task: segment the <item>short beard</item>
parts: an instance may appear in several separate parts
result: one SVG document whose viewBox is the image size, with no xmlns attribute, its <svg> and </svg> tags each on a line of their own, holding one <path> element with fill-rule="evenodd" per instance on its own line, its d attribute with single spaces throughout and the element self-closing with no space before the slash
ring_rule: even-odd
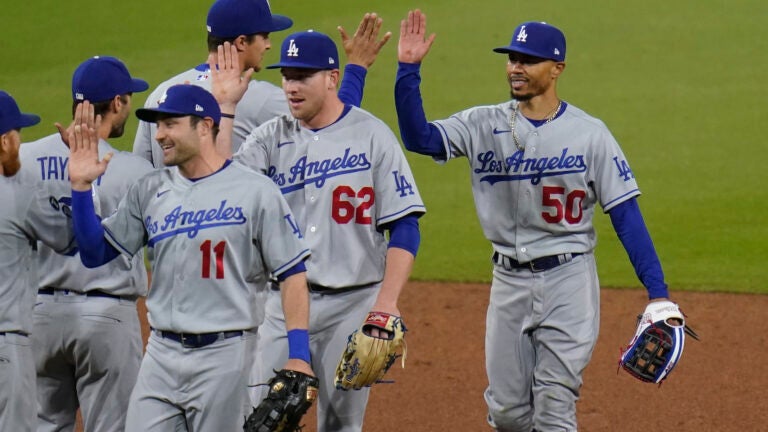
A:
<svg viewBox="0 0 768 432">
<path fill-rule="evenodd" d="M 12 154 L 5 152 L 0 151 L 0 164 L 3 170 L 3 176 L 8 177 L 13 177 L 20 169 L 21 164 L 18 156 L 18 152 Z"/>
<path fill-rule="evenodd" d="M 510 89 L 510 97 L 515 100 L 519 102 L 526 102 L 532 99 L 533 95 L 529 94 L 527 94 L 515 95 L 514 91 Z"/>
</svg>

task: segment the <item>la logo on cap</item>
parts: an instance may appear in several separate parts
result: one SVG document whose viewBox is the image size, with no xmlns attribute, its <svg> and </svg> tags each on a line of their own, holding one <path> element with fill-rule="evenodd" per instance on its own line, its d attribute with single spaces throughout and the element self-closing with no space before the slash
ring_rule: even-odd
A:
<svg viewBox="0 0 768 432">
<path fill-rule="evenodd" d="M 299 49 L 295 44 L 295 40 L 291 38 L 286 54 L 289 57 L 298 57 Z"/>
<path fill-rule="evenodd" d="M 166 100 L 167 96 L 167 92 L 168 91 L 164 92 L 160 99 L 159 98 L 158 104 L 163 104 Z"/>
<path fill-rule="evenodd" d="M 516 39 L 518 42 L 522 42 L 525 43 L 527 38 L 527 33 L 525 30 L 525 25 L 524 25 L 521 27 Z"/>
</svg>

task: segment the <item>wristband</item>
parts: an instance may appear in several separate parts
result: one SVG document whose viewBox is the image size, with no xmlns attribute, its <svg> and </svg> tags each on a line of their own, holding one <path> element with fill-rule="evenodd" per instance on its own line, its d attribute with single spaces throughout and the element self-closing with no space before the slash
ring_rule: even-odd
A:
<svg viewBox="0 0 768 432">
<path fill-rule="evenodd" d="M 299 359 L 310 363 L 311 359 L 309 344 L 309 334 L 307 329 L 294 329 L 287 332 L 289 351 L 288 359 Z"/>
<path fill-rule="evenodd" d="M 221 117 L 232 119 L 236 118 L 234 114 L 222 113 L 221 112 Z"/>
</svg>

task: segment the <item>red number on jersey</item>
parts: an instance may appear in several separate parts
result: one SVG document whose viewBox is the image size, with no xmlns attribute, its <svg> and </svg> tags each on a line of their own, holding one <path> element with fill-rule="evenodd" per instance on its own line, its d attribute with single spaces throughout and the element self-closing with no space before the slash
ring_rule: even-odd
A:
<svg viewBox="0 0 768 432">
<path fill-rule="evenodd" d="M 375 201 L 375 194 L 372 187 L 363 187 L 357 193 L 350 186 L 340 186 L 333 190 L 332 213 L 332 217 L 338 224 L 345 224 L 351 222 L 354 217 L 354 223 L 361 224 L 372 224 L 372 219 L 369 211 Z M 361 199 L 360 204 L 356 207 L 351 198 L 357 198 Z"/>
<path fill-rule="evenodd" d="M 554 214 L 550 212 L 542 212 L 542 216 L 545 221 L 551 223 L 560 223 L 563 219 L 570 224 L 575 224 L 581 221 L 583 214 L 581 203 L 586 196 L 585 190 L 576 190 L 572 191 L 565 196 L 565 202 L 563 202 L 561 195 L 565 195 L 565 187 L 544 186 L 542 202 L 543 206 L 553 208 Z"/>
<path fill-rule="evenodd" d="M 216 279 L 224 279 L 224 253 L 226 249 L 226 241 L 221 241 L 215 245 L 212 249 L 215 255 L 215 269 L 216 267 L 215 275 Z M 211 276 L 211 240 L 205 240 L 200 247 L 202 254 L 202 272 L 201 277 L 208 280 Z"/>
</svg>

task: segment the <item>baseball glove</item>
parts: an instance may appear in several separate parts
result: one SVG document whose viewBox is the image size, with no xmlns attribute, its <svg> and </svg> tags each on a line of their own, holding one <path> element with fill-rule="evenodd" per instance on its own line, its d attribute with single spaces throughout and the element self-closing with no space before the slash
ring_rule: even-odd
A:
<svg viewBox="0 0 768 432">
<path fill-rule="evenodd" d="M 251 413 L 243 426 L 244 432 L 292 432 L 301 430 L 299 423 L 302 417 L 309 409 L 317 397 L 319 382 L 318 378 L 296 371 L 284 369 L 276 372 L 275 376 L 268 381 L 269 389 L 268 395 Z"/>
<path fill-rule="evenodd" d="M 398 357 L 398 350 L 402 345 L 402 368 L 404 366 L 406 354 L 404 335 L 406 328 L 401 318 L 383 312 L 370 312 L 360 328 L 356 330 L 349 336 L 347 347 L 342 355 L 336 370 L 335 385 L 337 389 L 347 390 L 352 389 L 357 390 L 381 381 L 384 375 Z M 374 327 L 387 332 L 388 338 L 374 337 L 370 332 Z"/>
<path fill-rule="evenodd" d="M 634 336 L 626 348 L 622 350 L 619 362 L 620 367 L 641 381 L 652 383 L 660 383 L 666 379 L 682 356 L 686 333 L 698 341 L 698 334 L 685 324 L 685 319 L 677 304 L 670 301 L 651 302 L 642 314 L 638 316 L 638 325 Z"/>
</svg>

